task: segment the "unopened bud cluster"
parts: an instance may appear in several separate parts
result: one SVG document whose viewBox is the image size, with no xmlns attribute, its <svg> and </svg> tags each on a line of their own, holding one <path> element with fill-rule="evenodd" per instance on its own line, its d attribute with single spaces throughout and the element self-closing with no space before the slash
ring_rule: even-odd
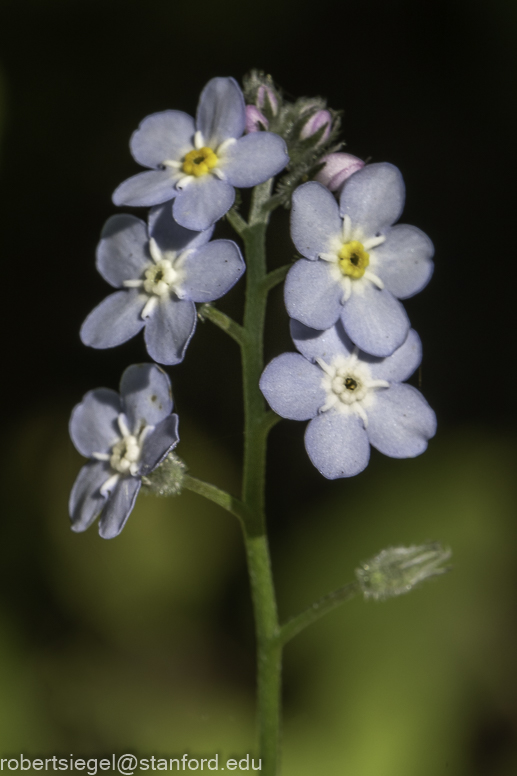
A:
<svg viewBox="0 0 517 776">
<path fill-rule="evenodd" d="M 341 147 L 343 142 L 336 142 L 340 131 L 341 113 L 329 108 L 322 97 L 308 98 L 303 96 L 292 103 L 284 99 L 281 92 L 275 85 L 271 77 L 254 69 L 244 80 L 244 93 L 247 104 L 246 109 L 246 133 L 265 131 L 274 132 L 282 136 L 286 143 L 290 159 L 287 171 L 279 182 L 278 191 L 284 204 L 289 207 L 292 190 L 301 183 L 313 178 L 326 165 L 323 156 L 337 152 Z M 349 174 L 360 168 L 356 164 Z M 341 175 L 341 183 L 346 179 Z M 356 161 L 362 166 L 361 160 Z"/>
<path fill-rule="evenodd" d="M 383 600 L 409 592 L 418 584 L 430 578 L 447 572 L 451 568 L 442 566 L 451 556 L 451 551 L 443 547 L 437 542 L 417 546 L 388 548 L 381 551 L 378 555 L 364 563 L 355 571 L 361 589 L 365 597 L 377 600 Z"/>
</svg>

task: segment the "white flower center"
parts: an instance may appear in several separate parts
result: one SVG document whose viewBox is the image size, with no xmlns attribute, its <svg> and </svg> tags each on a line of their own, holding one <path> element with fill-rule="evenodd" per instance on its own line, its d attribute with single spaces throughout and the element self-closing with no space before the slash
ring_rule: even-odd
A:
<svg viewBox="0 0 517 776">
<path fill-rule="evenodd" d="M 327 397 L 324 405 L 320 408 L 320 412 L 325 412 L 331 409 L 343 413 L 353 413 L 361 417 L 366 428 L 368 421 L 366 410 L 374 400 L 374 394 L 377 389 L 389 387 L 389 382 L 382 380 L 372 379 L 371 370 L 367 364 L 358 360 L 356 351 L 348 358 L 338 354 L 328 365 L 323 359 L 317 359 L 318 364 L 324 372 L 322 379 L 322 387 L 326 390 Z"/>
<path fill-rule="evenodd" d="M 110 453 L 93 453 L 92 457 L 97 460 L 108 461 L 113 472 L 100 488 L 101 493 L 105 495 L 111 492 L 122 476 L 137 476 L 141 457 L 144 440 L 155 427 L 148 425 L 143 425 L 138 436 L 130 432 L 125 415 L 120 413 L 117 420 L 121 437 L 111 448 Z"/>
<path fill-rule="evenodd" d="M 123 474 L 134 473 L 134 465 L 138 463 L 141 455 L 141 449 L 137 438 L 132 435 L 128 435 L 120 440 L 112 447 L 110 459 L 110 466 L 117 472 Z"/>
<path fill-rule="evenodd" d="M 143 285 L 145 291 L 149 294 L 154 294 L 160 297 L 168 293 L 175 282 L 178 278 L 178 273 L 169 259 L 161 259 L 156 263 L 145 271 L 145 279 Z"/>
<path fill-rule="evenodd" d="M 153 263 L 145 270 L 143 279 L 125 280 L 123 284 L 126 288 L 139 288 L 150 296 L 142 309 L 141 316 L 144 320 L 150 316 L 160 300 L 173 293 L 182 298 L 181 282 L 184 278 L 183 263 L 190 252 L 189 250 L 184 251 L 178 255 L 176 251 L 161 251 L 154 238 L 149 239 L 149 249 Z"/>
</svg>

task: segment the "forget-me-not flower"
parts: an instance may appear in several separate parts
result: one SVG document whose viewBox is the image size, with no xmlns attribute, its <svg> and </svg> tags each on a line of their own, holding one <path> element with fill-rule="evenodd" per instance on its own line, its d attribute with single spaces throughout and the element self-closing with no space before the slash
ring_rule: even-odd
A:
<svg viewBox="0 0 517 776">
<path fill-rule="evenodd" d="M 70 435 L 75 446 L 82 455 L 91 459 L 80 471 L 71 492 L 69 507 L 73 531 L 80 532 L 86 530 L 100 513 L 99 532 L 104 539 L 114 538 L 123 529 L 140 489 L 142 476 L 149 474 L 161 463 L 178 441 L 178 416 L 171 413 L 173 404 L 169 377 L 157 366 L 149 363 L 129 366 L 122 375 L 119 393 L 111 389 L 101 388 L 89 392 L 73 410 L 70 421 Z"/>
<path fill-rule="evenodd" d="M 176 364 L 182 360 L 187 346 L 194 332 L 197 320 L 195 302 L 208 302 L 222 297 L 238 280 L 246 269 L 240 250 L 234 241 L 227 240 L 209 241 L 214 227 L 202 232 L 193 232 L 179 225 L 173 220 L 170 207 L 165 204 L 151 209 L 148 224 L 131 215 L 117 215 L 110 218 L 105 225 L 97 251 L 97 267 L 101 275 L 113 286 L 122 290 L 110 295 L 89 314 L 81 329 L 81 339 L 87 345 L 97 348 L 109 348 L 125 342 L 145 327 L 144 337 L 148 353 L 155 361 L 165 364 Z"/>
<path fill-rule="evenodd" d="M 341 319 L 347 334 L 358 347 L 369 354 L 381 357 L 389 355 L 402 345 L 411 326 L 400 300 L 418 293 L 429 282 L 433 269 L 432 257 L 434 252 L 431 240 L 417 227 L 401 224 L 393 226 L 403 211 L 405 189 L 400 170 L 388 162 L 368 165 L 345 180 L 338 204 L 328 189 L 314 181 L 304 184 L 294 192 L 291 220 L 291 234 L 296 247 L 303 257 L 290 269 L 285 282 L 285 303 L 290 316 L 310 327 L 321 330 L 327 329 Z"/>
<path fill-rule="evenodd" d="M 344 332 L 341 322 L 324 331 L 310 329 L 297 321 L 291 320 L 291 333 L 299 353 L 285 353 L 272 360 L 261 375 L 260 388 L 273 410 L 283 417 L 296 420 L 310 420 L 305 433 L 305 446 L 312 463 L 326 478 L 333 479 L 356 475 L 368 465 L 371 445 L 386 455 L 397 458 L 415 457 L 425 451 L 428 441 L 436 432 L 436 415 L 418 390 L 402 382 L 411 376 L 421 362 L 421 343 L 415 331 L 410 331 L 403 345 L 387 358 L 376 358 L 358 351 Z"/>
<path fill-rule="evenodd" d="M 173 214 L 176 221 L 188 229 L 201 231 L 207 229 L 227 212 L 234 202 L 234 187 L 252 187 L 267 180 L 282 170 L 289 161 L 284 140 L 274 133 L 261 132 L 244 135 L 246 124 L 245 102 L 240 88 L 234 78 L 212 78 L 201 93 L 195 120 L 183 111 L 169 110 L 153 114 L 144 119 L 130 141 L 131 152 L 137 163 L 152 170 L 132 177 L 121 184 L 114 193 L 113 200 L 116 205 L 153 206 L 174 199 Z"/>
</svg>

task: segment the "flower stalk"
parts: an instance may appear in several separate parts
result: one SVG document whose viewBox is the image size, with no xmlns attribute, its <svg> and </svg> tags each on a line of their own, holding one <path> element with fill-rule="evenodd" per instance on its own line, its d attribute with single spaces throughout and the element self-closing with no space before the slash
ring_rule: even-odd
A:
<svg viewBox="0 0 517 776">
<path fill-rule="evenodd" d="M 234 78 L 212 78 L 203 89 L 195 119 L 178 110 L 161 111 L 145 118 L 130 140 L 132 156 L 146 170 L 124 181 L 112 195 L 116 205 L 151 207 L 146 222 L 127 214 L 112 216 L 105 225 L 97 251 L 97 270 L 115 290 L 90 313 L 80 330 L 83 343 L 100 350 L 122 344 L 142 331 L 149 356 L 162 365 L 181 363 L 199 320 L 208 320 L 230 336 L 241 349 L 244 411 L 243 476 L 240 498 L 188 474 L 186 464 L 173 451 L 179 440 L 169 377 L 157 364 L 132 365 L 123 374 L 119 393 L 102 388 L 89 392 L 71 414 L 70 433 L 77 450 L 89 460 L 79 473 L 69 500 L 73 531 L 85 531 L 99 515 L 99 533 L 105 540 L 117 536 L 125 525 L 140 489 L 158 496 L 174 496 L 187 488 L 237 516 L 242 526 L 256 627 L 258 725 L 260 768 L 265 776 L 278 775 L 280 755 L 282 648 L 296 634 L 358 593 L 378 601 L 407 592 L 423 581 L 444 573 L 450 552 L 436 543 L 385 549 L 356 569 L 356 581 L 339 588 L 280 626 L 266 527 L 265 482 L 268 433 L 282 417 L 308 422 L 304 445 L 313 464 L 327 480 L 353 476 L 367 467 L 371 446 L 393 458 L 410 458 L 423 453 L 436 430 L 436 416 L 419 391 L 405 383 L 422 361 L 421 343 L 400 301 L 421 291 L 432 276 L 434 247 L 419 228 L 398 223 L 406 194 L 401 172 L 391 163 L 368 164 L 342 151 L 338 136 L 341 116 L 318 97 L 286 101 L 269 76 L 254 70 L 245 79 L 243 93 Z M 295 352 L 280 354 L 264 369 L 263 344 L 268 293 L 285 280 L 284 296 Z M 279 206 L 291 207 L 291 235 L 300 259 L 268 272 L 266 261 L 266 232 L 272 211 Z M 246 295 L 242 325 L 211 305 L 239 281 L 246 268 Z M 246 265 L 235 241 L 212 238 L 215 223 L 224 217 L 244 243 Z M 253 188 L 248 221 L 239 213 L 235 189 Z M 273 195 L 273 178 L 282 172 Z"/>
<path fill-rule="evenodd" d="M 259 746 L 263 772 L 268 776 L 277 774 L 279 753 L 281 678 L 281 648 L 277 639 L 279 628 L 276 600 L 268 545 L 265 512 L 265 475 L 267 436 L 272 425 L 270 416 L 259 388 L 259 381 L 263 368 L 263 338 L 268 288 L 265 282 L 267 272 L 265 250 L 265 236 L 270 212 L 264 207 L 271 194 L 271 180 L 256 187 L 253 194 L 248 227 L 241 232 L 244 241 L 247 264 L 247 280 L 244 322 L 245 341 L 241 344 L 244 396 L 245 421 L 244 464 L 242 501 L 250 512 L 244 523 L 244 537 L 254 611 L 257 642 L 257 693 Z"/>
</svg>

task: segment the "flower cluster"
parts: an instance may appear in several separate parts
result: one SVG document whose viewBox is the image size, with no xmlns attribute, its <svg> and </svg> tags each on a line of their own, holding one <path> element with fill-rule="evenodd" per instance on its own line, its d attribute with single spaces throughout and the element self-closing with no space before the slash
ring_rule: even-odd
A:
<svg viewBox="0 0 517 776">
<path fill-rule="evenodd" d="M 433 244 L 419 228 L 398 223 L 406 195 L 400 170 L 388 163 L 367 165 L 335 144 L 341 118 L 320 97 L 286 101 L 269 77 L 255 70 L 245 79 L 244 94 L 233 78 L 212 78 L 202 91 L 195 119 L 181 111 L 169 110 L 147 116 L 130 139 L 132 157 L 147 169 L 124 181 L 113 193 L 114 204 L 150 207 L 146 221 L 129 214 L 113 215 L 105 224 L 97 250 L 96 269 L 114 289 L 87 317 L 81 329 L 82 343 L 101 350 L 122 344 L 143 330 L 146 349 L 153 361 L 163 365 L 180 364 L 196 328 L 198 303 L 206 304 L 224 296 L 246 270 L 239 246 L 230 239 L 212 239 L 215 225 L 235 203 L 235 189 L 263 184 L 286 168 L 274 194 L 260 194 L 264 225 L 272 209 L 281 204 L 291 207 L 291 237 L 301 257 L 289 270 L 285 284 L 285 301 L 297 353 L 286 353 L 271 361 L 261 377 L 260 388 L 272 408 L 283 417 L 309 421 L 304 439 L 310 459 L 326 478 L 350 477 L 367 467 L 370 445 L 392 457 L 420 455 L 435 432 L 435 416 L 417 389 L 404 384 L 421 362 L 421 347 L 400 300 L 418 293 L 432 277 Z M 125 524 L 141 485 L 152 483 L 146 476 L 165 461 L 162 474 L 174 470 L 177 482 L 171 490 L 161 479 L 156 492 L 177 492 L 183 479 L 182 463 L 170 454 L 178 441 L 177 416 L 173 414 L 169 377 L 156 364 L 131 365 L 124 373 L 119 394 L 104 388 L 88 393 L 72 414 L 70 432 L 77 449 L 90 460 L 80 472 L 71 494 L 70 511 L 74 531 L 85 530 L 100 513 L 99 532 L 105 539 L 117 535 Z M 246 230 L 250 225 L 232 211 L 231 222 Z"/>
<path fill-rule="evenodd" d="M 215 222 L 225 215 L 235 201 L 235 188 L 251 187 L 269 180 L 285 167 L 289 159 L 284 139 L 274 132 L 245 133 L 248 121 L 243 93 L 233 78 L 213 78 L 202 91 L 195 119 L 181 111 L 169 110 L 146 117 L 131 138 L 130 147 L 135 161 L 149 169 L 123 182 L 112 195 L 115 205 L 151 207 L 146 222 L 132 215 L 117 215 L 109 218 L 103 229 L 95 260 L 99 273 L 116 291 L 101 302 L 85 319 L 80 333 L 83 344 L 102 349 L 117 346 L 144 330 L 145 345 L 153 361 L 170 366 L 181 362 L 197 325 L 196 303 L 208 303 L 220 298 L 238 281 L 246 269 L 239 246 L 229 239 L 212 240 Z M 87 394 L 71 415 L 70 434 L 78 452 L 91 459 L 80 471 L 69 500 L 73 530 L 84 531 L 100 513 L 99 532 L 104 539 L 116 536 L 124 526 L 143 481 L 148 482 L 147 475 L 170 458 L 170 451 L 178 443 L 177 416 L 172 414 L 170 380 L 154 363 L 128 367 L 121 380 L 121 396 L 108 389 L 98 389 Z"/>
<path fill-rule="evenodd" d="M 260 386 L 271 407 L 283 417 L 310 421 L 304 438 L 311 461 L 326 478 L 349 477 L 363 470 L 368 463 L 370 444 L 390 457 L 413 457 L 423 452 L 436 429 L 435 416 L 420 392 L 404 384 L 421 362 L 421 346 L 400 300 L 413 296 L 427 284 L 433 271 L 433 246 L 428 236 L 414 226 L 395 224 L 402 212 L 406 192 L 400 171 L 390 163 L 382 163 L 359 167 L 337 183 L 334 169 L 319 178 L 326 186 L 316 180 L 303 184 L 292 194 L 291 237 L 302 258 L 292 266 L 285 281 L 285 304 L 291 319 L 291 335 L 300 354 L 288 353 L 276 358 L 264 371 Z M 339 203 L 332 192 L 339 192 Z"/>
</svg>

